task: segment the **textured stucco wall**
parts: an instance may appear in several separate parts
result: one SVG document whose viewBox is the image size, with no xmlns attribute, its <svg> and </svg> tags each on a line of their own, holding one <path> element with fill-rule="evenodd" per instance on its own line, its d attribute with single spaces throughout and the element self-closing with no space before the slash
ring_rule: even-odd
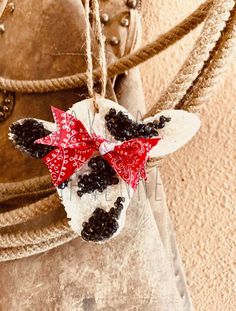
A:
<svg viewBox="0 0 236 311">
<path fill-rule="evenodd" d="M 233 251 L 235 244 L 235 234 L 236 224 L 235 220 L 236 160 L 236 113 L 236 84 L 234 79 L 236 72 L 236 57 L 234 57 L 220 86 L 210 102 L 201 110 L 202 128 L 193 141 L 182 149 L 162 161 L 161 170 L 167 194 L 169 207 L 176 232 L 177 240 L 185 266 L 189 285 L 191 290 L 194 305 L 197 310 L 218 310 L 231 311 L 236 310 L 236 302 L 234 288 L 235 278 L 232 271 Z M 151 106 L 167 86 L 177 72 L 193 45 L 194 41 L 199 33 L 200 27 L 179 43 L 153 59 L 142 66 L 143 80 L 147 104 Z M 143 43 L 150 41 L 170 28 L 196 8 L 203 1 L 195 0 L 160 0 L 156 1 L 146 0 L 143 4 Z"/>
</svg>

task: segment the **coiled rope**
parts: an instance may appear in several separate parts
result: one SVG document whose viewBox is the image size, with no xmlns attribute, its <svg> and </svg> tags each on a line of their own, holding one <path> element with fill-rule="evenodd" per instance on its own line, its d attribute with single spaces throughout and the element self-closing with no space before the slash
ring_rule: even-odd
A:
<svg viewBox="0 0 236 311">
<path fill-rule="evenodd" d="M 233 53 L 234 46 L 236 45 L 236 4 L 235 4 L 230 16 L 229 20 L 228 20 L 220 38 L 212 51 L 208 61 L 204 66 L 201 72 L 188 90 L 185 95 L 176 106 L 177 109 L 194 110 L 207 101 L 217 85 L 219 81 L 222 77 L 222 73 L 225 71 Z"/>
<path fill-rule="evenodd" d="M 164 109 L 172 109 L 176 107 L 186 94 L 193 83 L 201 74 L 205 64 L 210 61 L 212 52 L 217 45 L 218 40 L 224 35 L 223 31 L 226 27 L 226 24 L 230 17 L 231 12 L 236 1 L 232 0 L 226 1 L 222 0 L 220 1 L 215 1 L 211 9 L 210 10 L 201 33 L 192 50 L 179 72 L 165 93 L 160 98 L 158 101 L 147 114 L 148 116 L 153 115 L 158 111 Z"/>
<path fill-rule="evenodd" d="M 125 56 L 113 63 L 108 65 L 107 70 L 107 77 L 111 78 L 136 66 L 153 57 L 170 46 L 172 45 L 198 26 L 206 17 L 214 1 L 210 0 L 203 4 L 194 12 L 188 17 L 169 31 L 166 33 L 160 36 L 153 42 L 147 45 L 133 53 Z M 58 78 L 39 80 L 16 80 L 0 77 L 0 89 L 20 93 L 39 93 L 52 92 L 79 87 L 87 84 L 88 78 L 87 72 L 86 72 Z M 100 68 L 93 70 L 93 81 L 97 81 L 101 76 L 102 71 Z"/>
<path fill-rule="evenodd" d="M 213 91 L 219 76 L 225 68 L 235 45 L 236 29 L 236 16 L 235 0 L 216 0 L 214 1 L 207 1 L 202 5 L 189 17 L 153 42 L 133 53 L 122 58 L 115 63 L 108 65 L 107 76 L 112 77 L 133 67 L 154 56 L 179 40 L 206 19 L 203 29 L 192 51 L 178 74 L 167 90 L 147 114 L 152 115 L 164 108 L 177 108 L 191 110 L 202 104 Z M 0 253 L 0 260 L 5 261 L 24 257 L 40 253 L 73 240 L 77 235 L 69 227 L 65 218 L 55 223 L 53 223 L 46 227 L 34 230 L 11 233 L 4 233 L 0 235 L 1 244 Z M 36 93 L 54 91 L 77 87 L 86 83 L 86 74 L 82 73 L 73 76 L 39 81 L 19 81 L 0 78 L 0 88 L 16 92 Z M 60 203 L 55 193 L 37 202 L 11 211 L 0 214 L 0 227 L 11 226 L 37 218 L 59 208 Z M 1 198 L 25 192 L 31 189 L 45 190 L 51 187 L 50 177 L 41 177 L 39 184 L 34 178 L 21 183 L 0 184 Z M 101 72 L 96 68 L 93 72 L 93 79 L 99 79 Z"/>
</svg>

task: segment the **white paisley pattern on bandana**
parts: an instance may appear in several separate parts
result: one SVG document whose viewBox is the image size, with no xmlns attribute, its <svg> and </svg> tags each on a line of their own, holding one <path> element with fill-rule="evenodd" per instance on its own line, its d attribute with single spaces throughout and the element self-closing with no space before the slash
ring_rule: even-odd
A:
<svg viewBox="0 0 236 311">
<path fill-rule="evenodd" d="M 119 175 L 133 188 L 136 188 L 140 179 L 146 179 L 145 167 L 148 157 L 148 152 L 156 145 L 160 138 L 150 139 L 140 138 L 138 139 L 133 139 L 125 142 L 120 145 L 115 146 L 113 151 L 105 154 L 104 157 L 111 165 L 117 173 Z"/>
<path fill-rule="evenodd" d="M 146 179 L 145 167 L 149 152 L 158 142 L 161 138 L 154 138 L 150 139 L 144 138 L 138 138 L 127 141 L 120 144 L 108 143 L 103 137 L 99 136 L 94 133 L 90 136 L 81 121 L 77 119 L 73 116 L 56 108 L 52 108 L 53 114 L 57 127 L 57 131 L 35 141 L 35 143 L 50 145 L 57 147 L 42 159 L 49 168 L 54 186 L 58 186 L 66 180 L 90 158 L 95 151 L 100 151 L 105 159 L 109 162 L 119 176 L 133 188 L 136 188 L 140 179 Z"/>
</svg>

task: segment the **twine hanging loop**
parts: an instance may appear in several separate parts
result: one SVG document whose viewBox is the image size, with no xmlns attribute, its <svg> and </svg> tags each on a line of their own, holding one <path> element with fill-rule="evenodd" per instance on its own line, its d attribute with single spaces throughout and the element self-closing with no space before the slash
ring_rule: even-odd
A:
<svg viewBox="0 0 236 311">
<path fill-rule="evenodd" d="M 105 98 L 106 93 L 107 75 L 107 71 L 105 49 L 105 39 L 103 35 L 99 9 L 99 0 L 85 0 L 85 8 L 86 30 L 86 48 L 87 70 L 87 84 L 89 96 L 94 99 L 94 105 L 95 111 L 98 111 L 98 106 L 96 102 L 96 94 L 94 90 L 93 71 L 93 59 L 92 46 L 91 42 L 94 41 L 98 44 L 98 67 L 101 71 L 100 81 L 101 85 L 101 96 Z M 92 29 L 95 37 L 95 41 L 91 39 L 91 29 Z M 91 26 L 90 20 L 92 20 L 92 24 Z"/>
</svg>

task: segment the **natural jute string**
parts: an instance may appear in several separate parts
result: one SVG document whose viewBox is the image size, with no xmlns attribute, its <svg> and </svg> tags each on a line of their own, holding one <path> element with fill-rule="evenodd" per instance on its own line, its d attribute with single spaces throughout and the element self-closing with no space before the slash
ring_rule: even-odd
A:
<svg viewBox="0 0 236 311">
<path fill-rule="evenodd" d="M 92 72 L 93 70 L 92 48 L 90 30 L 91 32 L 90 25 L 90 0 L 85 0 L 85 20 L 86 28 L 85 26 L 86 49 L 87 69 L 87 74 L 86 72 L 87 77 L 87 81 L 88 93 L 90 97 L 93 97 L 94 93 L 93 88 L 94 87 L 93 82 Z"/>
<path fill-rule="evenodd" d="M 101 96 L 105 98 L 106 93 L 107 77 L 107 68 L 105 50 L 105 38 L 102 31 L 102 26 L 100 18 L 99 4 L 98 0 L 92 0 L 92 5 L 93 19 L 95 26 L 95 39 L 98 43 L 98 48 L 99 64 L 101 72 L 100 83 L 101 81 Z M 91 72 L 91 76 L 93 80 L 93 72 Z"/>
<path fill-rule="evenodd" d="M 98 0 L 85 0 L 85 4 L 86 38 L 86 48 L 87 70 L 87 84 L 89 96 L 94 99 L 95 106 L 96 104 L 94 88 L 93 68 L 92 47 L 91 33 L 90 22 L 90 12 L 92 15 L 93 25 L 95 35 L 95 39 L 98 44 L 98 60 L 100 73 L 101 91 L 101 96 L 105 98 L 106 90 L 107 72 L 105 52 L 105 39 L 103 35 L 100 17 L 99 6 Z M 91 10 L 90 7 L 90 1 L 91 3 Z"/>
<path fill-rule="evenodd" d="M 181 38 L 194 28 L 207 17 L 205 24 L 193 50 L 174 81 L 149 114 L 153 114 L 161 108 L 170 105 L 170 98 L 172 98 L 175 105 L 185 109 L 192 109 L 192 103 L 195 106 L 200 104 L 212 90 L 219 74 L 224 69 L 235 42 L 235 8 L 233 9 L 235 2 L 231 0 L 219 1 L 208 1 L 184 21 L 166 34 L 162 35 L 155 42 L 147 45 L 147 52 L 145 52 L 145 47 L 130 55 L 126 56 L 116 63 L 108 66 L 108 77 L 115 75 L 138 64 L 160 52 Z M 0 260 L 4 261 L 28 256 L 42 252 L 72 240 L 78 235 L 72 232 L 65 219 L 46 227 L 27 232 L 23 231 L 8 235 L 4 234 L 0 236 L 1 242 L 4 247 L 0 249 Z M 7 80 L 0 78 L 0 86 L 4 89 L 6 85 L 18 88 L 22 91 L 27 91 L 34 92 L 38 89 L 46 91 L 58 90 L 62 87 L 65 88 L 78 86 L 77 83 L 86 83 L 86 74 L 80 74 L 79 78 L 63 78 L 53 80 L 35 81 L 26 82 Z M 46 214 L 51 211 L 52 207 L 50 200 L 55 200 L 56 208 L 60 203 L 52 194 L 50 198 L 42 199 L 42 206 L 39 208 L 40 201 L 27 206 L 16 209 L 6 221 L 5 213 L 0 214 L 0 225 L 7 221 L 9 225 L 24 222 Z M 4 188 L 4 196 L 10 195 L 14 194 L 14 188 L 18 194 L 29 190 L 31 183 L 36 189 L 43 190 L 50 186 L 48 177 L 45 177 L 46 188 L 41 181 L 39 187 L 35 179 L 24 183 L 22 187 L 18 182 L 14 187 L 13 184 L 0 185 L 0 189 Z M 93 73 L 93 78 L 100 78 L 101 69 L 96 69 Z M 16 216 L 16 221 L 12 220 Z M 17 212 L 17 216 L 13 215 Z"/>
</svg>

